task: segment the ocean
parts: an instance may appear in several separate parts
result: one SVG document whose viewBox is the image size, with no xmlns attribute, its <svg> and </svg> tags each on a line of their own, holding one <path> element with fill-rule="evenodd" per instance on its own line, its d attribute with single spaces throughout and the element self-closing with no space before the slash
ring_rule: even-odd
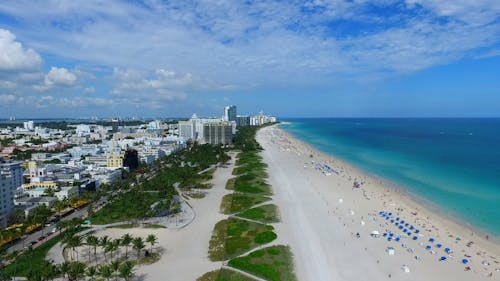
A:
<svg viewBox="0 0 500 281">
<path fill-rule="evenodd" d="M 500 119 L 439 119 L 421 118 L 361 119 L 312 118 L 310 119 L 287 119 L 288 124 L 281 124 L 281 128 L 321 151 L 344 160 L 369 173 L 392 182 L 403 191 L 431 205 L 446 215 L 500 238 Z"/>
</svg>

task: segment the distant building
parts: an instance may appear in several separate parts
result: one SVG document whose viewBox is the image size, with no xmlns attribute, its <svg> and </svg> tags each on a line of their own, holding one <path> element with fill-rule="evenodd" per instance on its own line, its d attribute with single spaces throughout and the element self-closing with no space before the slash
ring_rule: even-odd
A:
<svg viewBox="0 0 500 281">
<path fill-rule="evenodd" d="M 229 106 L 226 106 L 224 109 L 224 121 L 236 121 L 237 113 L 237 107 L 233 105 Z"/>
<path fill-rule="evenodd" d="M 250 116 L 237 116 L 236 118 L 236 122 L 237 126 L 250 126 Z"/>
<path fill-rule="evenodd" d="M 206 143 L 214 144 L 218 145 L 221 144 L 232 144 L 233 136 L 232 131 L 232 127 L 230 123 L 225 121 L 223 122 L 218 122 L 206 123 L 204 126 L 204 139 Z"/>
<path fill-rule="evenodd" d="M 34 131 L 35 127 L 35 125 L 33 121 L 26 121 L 28 122 L 23 122 L 23 128 L 28 131 Z"/>
<path fill-rule="evenodd" d="M 11 175 L 0 174 L 0 228 L 3 228 L 7 226 L 8 219 L 12 212 L 14 204 L 13 197 L 13 183 Z"/>
<path fill-rule="evenodd" d="M 122 168 L 124 165 L 124 159 L 123 154 L 111 153 L 107 158 L 107 167 L 110 168 Z"/>
</svg>

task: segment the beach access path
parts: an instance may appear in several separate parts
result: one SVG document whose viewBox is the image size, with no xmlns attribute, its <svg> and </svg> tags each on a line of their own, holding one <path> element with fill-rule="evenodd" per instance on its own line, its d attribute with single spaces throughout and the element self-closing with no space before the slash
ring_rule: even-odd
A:
<svg viewBox="0 0 500 281">
<path fill-rule="evenodd" d="M 382 237 L 374 238 L 369 235 L 374 229 L 382 233 L 388 230 L 397 231 L 382 218 L 374 214 L 381 210 L 398 210 L 398 215 L 410 217 L 411 209 L 397 193 L 390 193 L 383 186 L 379 186 L 367 175 L 338 160 L 320 153 L 290 136 L 275 126 L 269 126 L 258 131 L 257 140 L 264 149 L 262 153 L 263 159 L 268 165 L 269 183 L 274 187 L 274 201 L 279 207 L 281 215 L 281 222 L 274 225 L 279 233 L 280 243 L 290 245 L 294 258 L 296 275 L 299 281 L 336 280 L 493 280 L 499 276 L 494 264 L 488 268 L 482 268 L 481 261 L 487 254 L 471 258 L 471 271 L 464 271 L 464 265 L 460 263 L 462 256 L 467 252 L 455 242 L 455 237 L 463 233 L 457 233 L 450 239 L 442 232 L 445 227 L 438 221 L 427 222 L 419 242 L 402 236 L 401 242 L 390 242 Z M 457 251 L 444 262 L 437 261 L 444 254 L 439 252 L 433 254 L 420 244 L 433 235 Z M 411 217 L 411 223 L 423 225 L 424 217 L 418 217 L 425 212 L 423 208 L 418 208 L 419 216 Z M 318 169 L 317 163 L 325 163 L 334 168 L 335 172 Z M 363 182 L 361 188 L 352 188 L 355 179 Z M 386 251 L 388 247 L 394 247 L 395 255 L 389 255 Z M 403 268 L 408 268 L 411 272 L 405 272 Z M 468 249 L 471 255 L 474 250 Z"/>
</svg>

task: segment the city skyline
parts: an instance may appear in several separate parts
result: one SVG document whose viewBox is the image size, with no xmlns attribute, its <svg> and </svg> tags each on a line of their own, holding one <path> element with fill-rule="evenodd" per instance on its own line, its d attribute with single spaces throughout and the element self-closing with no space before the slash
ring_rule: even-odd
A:
<svg viewBox="0 0 500 281">
<path fill-rule="evenodd" d="M 227 104 L 237 104 L 241 114 L 253 114 L 261 110 L 282 117 L 498 117 L 500 110 L 500 83 L 496 77 L 500 70 L 500 5 L 498 1 L 436 1 L 430 0 L 382 1 L 294 1 L 285 3 L 277 1 L 223 2 L 202 1 L 165 3 L 154 1 L 100 1 L 66 2 L 5 1 L 0 4 L 0 63 L 0 118 L 39 118 L 136 116 L 140 117 L 189 116 L 195 112 L 202 116 L 218 116 Z"/>
</svg>

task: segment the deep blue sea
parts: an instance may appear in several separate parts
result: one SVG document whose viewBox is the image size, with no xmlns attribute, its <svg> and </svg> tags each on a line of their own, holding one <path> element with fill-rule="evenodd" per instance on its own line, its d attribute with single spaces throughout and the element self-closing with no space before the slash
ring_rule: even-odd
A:
<svg viewBox="0 0 500 281">
<path fill-rule="evenodd" d="M 394 183 L 408 193 L 412 194 L 440 209 L 439 211 L 500 238 L 500 119 L 345 119 L 315 118 L 313 119 L 288 119 L 289 124 L 280 126 L 301 140 L 324 152 L 338 157 L 370 173 Z"/>
</svg>

